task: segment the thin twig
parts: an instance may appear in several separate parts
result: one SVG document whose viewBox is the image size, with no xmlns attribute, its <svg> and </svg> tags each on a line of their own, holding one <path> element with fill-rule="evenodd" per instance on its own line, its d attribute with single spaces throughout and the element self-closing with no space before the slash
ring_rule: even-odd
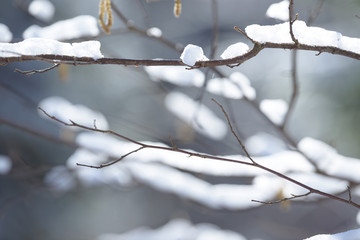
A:
<svg viewBox="0 0 360 240">
<path fill-rule="evenodd" d="M 231 121 L 227 113 L 221 104 L 218 102 L 213 98 L 212 97 L 212 101 L 216 103 L 219 106 L 223 113 L 226 119 L 227 119 L 228 125 L 233 135 L 236 139 L 239 144 L 246 155 L 248 159 L 252 161 L 254 165 L 258 165 L 257 164 L 250 155 L 246 149 L 245 146 L 237 135 L 233 128 Z"/>
<path fill-rule="evenodd" d="M 56 63 L 52 66 L 44 69 L 37 70 L 33 69 L 35 70 L 26 70 L 26 71 L 18 69 L 15 69 L 15 72 L 23 74 L 27 74 L 25 75 L 30 76 L 33 74 L 38 73 L 43 73 L 53 69 L 59 66 L 60 64 L 61 63 Z"/>
<path fill-rule="evenodd" d="M 39 108 L 46 116 L 66 126 L 76 127 L 87 130 L 109 134 L 118 137 L 135 144 L 140 146 L 139 148 L 130 152 L 126 156 L 126 154 L 114 162 L 118 162 L 127 156 L 133 153 L 141 150 L 147 148 L 162 150 L 166 151 L 179 152 L 187 155 L 192 156 L 220 161 L 229 162 L 251 166 L 259 168 L 267 172 L 277 176 L 285 180 L 295 184 L 313 193 L 335 200 L 345 203 L 360 209 L 360 205 L 356 203 L 351 200 L 342 198 L 313 188 L 281 173 L 257 163 L 249 157 L 247 151 L 244 153 L 247 153 L 248 157 L 251 162 L 210 155 L 197 153 L 177 148 L 161 146 L 152 145 L 139 142 L 123 135 L 115 132 L 111 130 L 105 130 L 97 129 L 89 127 L 82 125 L 70 120 L 69 119 L 70 123 L 61 120 L 56 117 L 49 114 L 43 109 Z M 99 168 L 98 166 L 82 165 L 82 166 L 94 168 Z M 214 100 L 212 100 L 216 103 L 223 109 L 221 105 Z M 110 166 L 115 163 L 109 162 Z M 227 117 L 227 118 L 229 122 L 229 118 Z M 231 123 L 228 125 L 231 126 Z"/>
<path fill-rule="evenodd" d="M 324 1 L 325 0 L 319 0 L 319 2 L 318 6 L 310 15 L 307 21 L 307 25 L 310 26 L 318 16 L 320 13 L 321 12 Z"/>
<path fill-rule="evenodd" d="M 50 135 L 41 131 L 32 129 L 28 127 L 3 118 L 0 118 L 0 125 L 5 125 L 19 130 L 23 132 L 28 133 L 35 136 L 39 137 L 48 141 L 53 142 L 59 144 L 66 145 L 73 148 L 78 147 L 77 143 L 68 141 L 62 140 L 56 137 Z"/>
<path fill-rule="evenodd" d="M 296 14 L 294 20 L 293 17 L 293 10 L 294 0 L 290 0 L 289 7 L 289 20 L 290 34 L 292 39 L 295 44 L 296 45 L 300 44 L 299 43 L 297 39 L 295 37 L 293 31 L 293 23 L 297 20 L 298 16 L 298 14 Z"/>
<path fill-rule="evenodd" d="M 348 201 L 351 202 L 352 202 L 352 197 L 351 190 L 350 186 L 347 187 L 348 197 Z"/>
<path fill-rule="evenodd" d="M 283 123 L 282 122 L 281 127 L 283 130 L 286 126 L 290 117 L 292 112 L 293 112 L 295 104 L 297 99 L 298 93 L 299 92 L 298 90 L 297 63 L 297 50 L 293 50 L 291 56 L 291 74 L 292 88 L 292 92 L 290 100 L 288 105 L 288 109 L 285 115 Z"/>
<path fill-rule="evenodd" d="M 91 165 L 79 163 L 76 163 L 77 166 L 92 168 L 98 169 L 110 166 L 114 164 L 119 162 L 130 155 L 139 151 L 145 148 L 146 147 L 142 146 L 138 148 L 123 155 L 119 158 L 115 160 L 108 163 L 106 163 L 98 165 Z"/>
<path fill-rule="evenodd" d="M 255 44 L 257 42 L 255 41 L 246 34 L 246 32 L 239 28 L 240 27 L 234 26 L 234 29 L 239 32 L 253 43 Z"/>
<path fill-rule="evenodd" d="M 299 195 L 291 194 L 291 197 L 286 197 L 278 200 L 272 201 L 267 201 L 253 200 L 250 201 L 255 202 L 265 204 L 274 204 L 281 203 L 286 201 L 293 200 L 299 198 L 305 197 L 313 193 L 311 192 L 313 191 L 308 191 L 307 193 Z"/>
<path fill-rule="evenodd" d="M 212 33 L 211 46 L 210 59 L 214 59 L 216 53 L 218 42 L 218 36 L 219 32 L 218 23 L 218 5 L 217 0 L 212 0 L 211 4 L 212 16 L 212 21 L 213 29 Z"/>
<path fill-rule="evenodd" d="M 128 29 L 129 30 L 135 32 L 139 34 L 158 41 L 167 46 L 171 48 L 176 50 L 176 51 L 181 53 L 183 50 L 183 49 L 180 44 L 174 43 L 163 37 L 157 37 L 147 34 L 147 31 L 142 29 L 141 28 L 134 25 L 132 21 L 128 19 L 112 1 L 111 4 L 111 6 L 114 12 L 126 26 Z"/>
</svg>

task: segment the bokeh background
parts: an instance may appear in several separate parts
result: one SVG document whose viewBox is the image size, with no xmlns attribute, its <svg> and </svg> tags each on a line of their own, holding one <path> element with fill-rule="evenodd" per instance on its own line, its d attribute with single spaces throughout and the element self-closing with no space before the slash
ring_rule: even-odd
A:
<svg viewBox="0 0 360 240">
<path fill-rule="evenodd" d="M 165 83 L 156 83 L 151 80 L 142 67 L 107 66 L 69 66 L 67 75 L 61 79 L 59 69 L 29 76 L 13 72 L 17 68 L 24 70 L 45 68 L 47 64 L 35 62 L 10 63 L 0 67 L 0 117 L 3 121 L 0 125 L 0 154 L 11 157 L 12 169 L 8 174 L 0 176 L 0 239 L 94 239 L 102 233 L 121 233 L 141 226 L 158 227 L 175 218 L 185 218 L 194 223 L 212 223 L 222 228 L 239 232 L 249 239 L 299 239 L 320 233 L 333 233 L 357 227 L 355 217 L 357 213 L 353 208 L 330 200 L 324 200 L 314 203 L 294 203 L 287 209 L 274 205 L 239 211 L 212 210 L 184 199 L 154 190 L 142 184 L 126 187 L 108 185 L 88 188 L 80 186 L 72 191 L 63 193 L 53 191 L 44 184 L 43 178 L 52 167 L 64 164 L 76 148 L 47 140 L 29 133 L 24 128 L 61 138 L 65 133 L 55 124 L 38 116 L 37 105 L 42 99 L 52 96 L 61 96 L 75 104 L 82 104 L 103 113 L 109 121 L 111 129 L 138 140 L 150 140 L 168 143 L 168 136 L 176 137 L 179 120 L 166 110 L 163 100 L 168 92 L 175 89 L 195 98 L 200 95 L 201 89 L 180 87 Z M 357 61 L 324 53 L 318 56 L 313 52 L 298 52 L 298 67 L 300 95 L 287 130 L 294 139 L 299 140 L 306 136 L 317 138 L 333 146 L 343 155 L 360 158 L 360 111 L 359 107 L 360 99 L 360 69 Z M 203 47 L 206 56 L 210 53 L 212 34 L 211 0 L 182 0 L 183 9 L 180 18 L 173 17 L 173 0 L 164 0 L 149 2 L 138 0 L 113 0 L 122 12 L 138 26 L 143 28 L 156 27 L 161 29 L 164 37 L 184 46 L 189 43 Z M 225 73 L 240 71 L 248 77 L 257 92 L 257 100 L 279 98 L 289 100 L 291 92 L 290 65 L 290 51 L 267 49 L 251 60 L 234 69 L 221 67 Z M 236 26 L 243 29 L 249 24 L 274 24 L 278 21 L 266 18 L 265 13 L 268 6 L 277 1 L 261 0 L 218 0 L 219 22 L 219 38 L 216 59 L 229 44 L 247 40 L 232 28 Z M 104 55 L 110 57 L 149 59 L 156 58 L 179 59 L 179 53 L 151 39 L 130 32 L 99 37 Z M 346 36 L 359 37 L 359 19 L 354 16 L 359 13 L 360 2 L 355 0 L 343 1 L 325 0 L 321 10 L 313 25 L 340 32 Z M 13 42 L 21 41 L 23 31 L 32 24 L 47 25 L 27 13 L 26 8 L 30 1 L 8 0 L 0 2 L 0 22 L 6 24 L 14 35 Z M 269 124 L 260 117 L 244 101 L 231 101 L 234 111 L 234 118 L 243 140 L 258 132 L 276 133 Z M 242 153 L 230 133 L 221 143 L 196 134 L 192 141 L 177 142 L 178 147 L 184 147 L 212 154 L 237 154 Z M 98 1 L 78 0 L 52 0 L 56 10 L 52 22 L 86 14 L 98 16 Z M 299 13 L 299 18 L 305 20 L 317 9 L 318 1 L 295 1 L 295 12 Z M 210 100 L 211 95 L 205 95 L 203 102 L 222 117 L 221 112 Z M 208 177 L 212 183 L 230 182 L 238 180 Z M 114 16 L 114 28 L 123 26 L 120 20 Z"/>
</svg>

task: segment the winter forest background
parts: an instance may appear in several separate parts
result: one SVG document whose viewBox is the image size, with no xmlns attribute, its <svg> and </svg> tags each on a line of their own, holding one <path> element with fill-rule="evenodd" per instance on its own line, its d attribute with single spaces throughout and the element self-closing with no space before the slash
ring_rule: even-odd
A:
<svg viewBox="0 0 360 240">
<path fill-rule="evenodd" d="M 239 66 L 221 66 L 186 70 L 184 66 L 130 66 L 103 64 L 74 65 L 75 61 L 57 66 L 45 61 L 6 61 L 7 55 L 21 50 L 15 46 L 9 53 L 0 42 L 1 53 L 0 82 L 0 239 L 265 239 L 303 239 L 319 234 L 333 234 L 358 228 L 360 221 L 359 213 L 360 149 L 359 44 L 353 45 L 355 57 L 311 51 L 266 48 Z M 253 42 L 234 28 L 244 30 L 251 25 L 276 25 L 287 21 L 288 8 L 275 10 L 275 16 L 266 15 L 270 5 L 279 1 L 257 0 L 183 0 L 180 17 L 173 16 L 174 1 L 113 0 L 111 34 L 106 34 L 98 24 L 99 1 L 76 0 L 52 0 L 50 7 L 37 13 L 28 9 L 32 2 L 38 2 L 43 8 L 47 1 L 8 0 L 0 2 L 0 41 L 16 43 L 32 37 L 50 38 L 70 43 L 94 40 L 101 42 L 101 53 L 107 58 L 130 59 L 180 59 L 183 48 L 190 44 L 200 46 L 208 59 L 231 58 L 250 50 L 227 49 L 230 45 L 242 42 L 252 48 Z M 359 38 L 359 0 L 294 1 L 293 11 L 299 16 L 294 25 L 304 20 L 309 25 L 337 32 L 352 38 Z M 341 201 L 313 193 L 305 196 L 306 190 L 256 167 L 205 158 L 199 154 L 251 162 L 237 140 L 236 135 L 256 162 L 316 189 L 345 200 Z M 41 32 L 41 28 L 65 20 L 85 15 L 81 26 L 75 21 L 64 30 Z M 110 130 L 153 148 L 138 149 L 133 143 L 109 134 L 98 133 L 98 129 Z M 113 165 L 99 169 L 76 165 L 77 163 L 94 166 L 116 160 L 128 153 L 132 153 Z M 93 132 L 59 123 L 69 120 L 92 128 Z M 359 232 L 341 236 L 333 235 L 333 239 L 359 239 Z M 26 49 L 29 53 L 45 50 L 42 39 L 39 48 Z M 295 89 L 297 94 L 288 116 L 287 111 Z M 46 116 L 39 106 L 56 120 Z M 179 153 L 179 149 L 186 150 L 187 154 Z M 294 89 L 294 75 L 297 85 Z"/>
</svg>

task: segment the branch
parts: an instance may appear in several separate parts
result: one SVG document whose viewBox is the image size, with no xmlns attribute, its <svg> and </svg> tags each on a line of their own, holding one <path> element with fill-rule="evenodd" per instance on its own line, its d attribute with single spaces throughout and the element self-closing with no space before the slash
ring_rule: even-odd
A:
<svg viewBox="0 0 360 240">
<path fill-rule="evenodd" d="M 294 0 L 290 0 L 289 5 L 289 22 L 290 32 L 291 38 L 295 44 L 296 45 L 300 44 L 299 43 L 297 39 L 295 37 L 293 31 L 293 23 L 297 20 L 298 16 L 298 14 L 296 14 L 294 20 L 293 17 L 293 10 Z"/>
<path fill-rule="evenodd" d="M 274 204 L 281 203 L 286 201 L 293 200 L 299 198 L 305 197 L 311 194 L 312 192 L 313 191 L 308 191 L 307 193 L 299 195 L 291 194 L 291 197 L 288 197 L 273 201 L 264 201 L 256 200 L 252 200 L 252 202 L 262 203 L 263 204 Z"/>
<path fill-rule="evenodd" d="M 254 163 L 253 164 L 257 165 L 257 164 L 250 155 L 246 149 L 245 146 L 235 132 L 233 128 L 229 117 L 227 113 L 221 104 L 217 102 L 213 97 L 212 100 L 212 101 L 216 103 L 220 108 L 222 111 L 224 115 L 227 120 L 229 127 L 233 135 L 236 139 L 239 144 L 249 160 L 250 160 Z"/>
<path fill-rule="evenodd" d="M 345 199 L 313 188 L 281 173 L 257 163 L 252 160 L 251 162 L 244 161 L 222 157 L 215 156 L 211 155 L 192 152 L 188 150 L 184 150 L 179 148 L 159 146 L 148 144 L 142 143 L 120 134 L 115 132 L 111 130 L 102 130 L 97 128 L 93 128 L 82 125 L 70 120 L 69 119 L 70 123 L 61 120 L 56 117 L 49 114 L 41 108 L 39 108 L 47 117 L 66 126 L 79 128 L 91 131 L 104 133 L 112 135 L 133 143 L 140 146 L 139 148 L 124 155 L 118 159 L 113 162 L 106 164 L 95 166 L 80 164 L 82 166 L 94 168 L 102 168 L 113 164 L 118 162 L 123 159 L 127 156 L 143 149 L 148 148 L 161 150 L 175 152 L 179 152 L 187 155 L 190 157 L 194 156 L 206 159 L 213 160 L 228 162 L 251 166 L 259 168 L 267 172 L 277 176 L 285 180 L 293 183 L 307 190 L 312 193 L 316 194 L 338 201 L 348 204 L 356 208 L 360 209 L 360 205 L 352 201 L 352 199 Z"/>
<path fill-rule="evenodd" d="M 165 60 L 133 59 L 111 58 L 103 58 L 95 59 L 87 57 L 79 57 L 59 55 L 49 54 L 45 54 L 43 55 L 25 55 L 14 57 L 0 57 L 0 64 L 4 64 L 12 62 L 39 61 L 54 63 L 77 65 L 93 65 L 97 64 L 104 65 L 142 66 L 187 66 L 179 59 Z M 243 55 L 237 57 L 226 59 L 203 61 L 198 61 L 192 68 L 200 68 L 220 66 L 235 65 L 235 64 L 239 65 L 254 57 L 262 50 L 266 48 L 283 49 L 294 49 L 310 51 L 315 51 L 319 54 L 325 52 L 337 55 L 339 55 L 355 59 L 360 61 L 360 54 L 358 53 L 345 50 L 336 47 L 326 46 L 312 46 L 299 43 L 299 45 L 287 43 L 274 43 L 269 42 L 265 43 L 256 43 L 251 50 Z"/>
<path fill-rule="evenodd" d="M 291 70 L 292 90 L 292 92 L 290 100 L 288 105 L 288 109 L 285 115 L 284 120 L 281 126 L 279 126 L 283 129 L 285 128 L 287 124 L 292 112 L 293 112 L 297 97 L 298 93 L 298 88 L 297 69 L 297 50 L 293 50 L 292 54 L 291 55 L 291 65 L 292 63 Z"/>
<path fill-rule="evenodd" d="M 26 71 L 18 69 L 15 69 L 15 72 L 23 74 L 27 74 L 25 75 L 30 76 L 33 74 L 38 73 L 43 73 L 53 69 L 59 66 L 61 64 L 57 63 L 52 66 L 44 69 L 38 70 L 28 70 Z"/>
<path fill-rule="evenodd" d="M 110 166 L 116 163 L 117 163 L 130 155 L 139 151 L 145 148 L 144 146 L 139 147 L 139 148 L 129 152 L 123 155 L 119 158 L 115 160 L 108 163 L 102 164 L 97 166 L 93 165 L 84 164 L 78 163 L 75 164 L 78 166 L 80 166 L 85 167 L 98 169 Z"/>
</svg>

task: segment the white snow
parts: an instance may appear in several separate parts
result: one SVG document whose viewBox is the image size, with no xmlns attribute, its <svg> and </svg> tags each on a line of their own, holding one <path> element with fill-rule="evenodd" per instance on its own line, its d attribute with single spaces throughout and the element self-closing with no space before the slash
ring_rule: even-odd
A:
<svg viewBox="0 0 360 240">
<path fill-rule="evenodd" d="M 4 155 L 0 155 L 0 175 L 6 174 L 10 171 L 12 166 L 12 162 L 11 160 L 8 156 Z"/>
<path fill-rule="evenodd" d="M 104 115 L 98 112 L 94 111 L 83 105 L 74 105 L 64 98 L 53 96 L 42 100 L 38 105 L 50 115 L 54 116 L 63 121 L 71 124 L 70 120 L 71 120 L 79 124 L 84 125 L 88 127 L 94 128 L 95 124 L 98 129 L 107 130 L 109 127 L 108 123 Z M 46 119 L 51 120 L 46 116 L 44 115 L 42 111 L 39 110 L 39 114 Z M 81 130 L 78 128 L 74 127 L 70 127 L 71 130 Z"/>
<path fill-rule="evenodd" d="M 161 29 L 160 29 L 156 27 L 153 27 L 148 29 L 147 28 L 147 32 L 146 30 L 147 35 L 151 37 L 155 37 L 160 38 L 162 36 L 162 32 Z"/>
<path fill-rule="evenodd" d="M 13 36 L 11 32 L 8 27 L 4 24 L 0 23 L 0 42 L 9 42 L 11 41 Z"/>
<path fill-rule="evenodd" d="M 134 144 L 129 142 L 125 142 L 108 134 L 99 133 L 95 132 L 82 132 L 77 135 L 76 139 L 76 143 L 86 149 L 90 149 L 90 150 L 98 153 L 102 153 L 108 156 L 115 157 L 115 158 L 127 153 L 139 147 Z"/>
<path fill-rule="evenodd" d="M 211 78 L 213 79 L 209 79 L 206 86 L 206 90 L 210 93 L 233 99 L 240 99 L 244 96 L 239 86 L 237 86 L 234 82 L 229 79 L 225 78 Z"/>
<path fill-rule="evenodd" d="M 169 82 L 176 85 L 183 86 L 188 86 L 203 87 L 205 79 L 205 75 L 198 69 L 194 69 L 190 71 L 185 69 L 185 67 L 181 66 L 149 66 L 144 69 L 150 76 L 153 81 L 158 81 L 160 80 Z"/>
<path fill-rule="evenodd" d="M 206 89 L 208 92 L 228 98 L 237 99 L 241 99 L 245 95 L 246 98 L 250 100 L 254 100 L 256 96 L 256 92 L 254 88 L 250 84 L 250 80 L 243 74 L 239 72 L 233 72 L 229 78 L 213 78 L 208 81 Z"/>
<path fill-rule="evenodd" d="M 152 163 L 152 162 L 165 164 L 169 166 L 191 172 L 216 176 L 257 176 L 267 174 L 263 170 L 249 166 L 242 165 L 237 163 L 211 160 L 194 156 L 190 157 L 182 153 L 170 151 L 160 151 L 156 149 L 147 148 L 142 150 L 127 157 L 128 160 L 146 163 Z M 109 135 L 90 132 L 81 132 L 76 139 L 76 143 L 86 149 L 114 158 L 121 156 L 140 147 L 133 143 L 123 141 Z M 292 151 L 280 151 L 275 154 L 262 157 L 254 157 L 255 161 L 282 173 L 293 172 L 309 172 L 314 171 L 313 166 L 299 153 Z M 222 157 L 246 162 L 250 162 L 247 158 L 241 155 L 232 155 L 230 156 L 219 156 Z M 156 142 L 142 142 L 146 144 L 164 147 L 169 146 Z M 86 163 L 87 159 L 78 159 L 78 163 Z M 190 152 L 196 152 L 190 150 Z"/>
<path fill-rule="evenodd" d="M 344 36 L 340 33 L 334 31 L 330 31 L 319 27 L 308 27 L 304 21 L 296 20 L 293 25 L 293 31 L 295 38 L 300 42 L 298 43 L 313 46 L 330 47 L 334 47 L 360 54 L 360 38 L 353 38 Z M 271 25 L 261 26 L 256 24 L 245 27 L 246 34 L 255 41 L 260 43 L 264 43 L 269 42 L 279 44 L 285 43 L 286 44 L 293 44 L 289 31 L 289 22 L 279 24 L 275 25 Z"/>
<path fill-rule="evenodd" d="M 103 56 L 100 50 L 100 42 L 96 41 L 88 41 L 77 43 L 65 43 L 54 40 L 49 39 L 35 38 L 31 38 L 17 43 L 0 43 L 0 57 L 18 57 L 22 55 L 36 56 L 37 55 L 48 54 L 68 56 L 77 57 L 87 57 L 95 59 L 102 58 Z"/>
<path fill-rule="evenodd" d="M 121 234 L 112 234 L 108 233 L 100 235 L 96 240 L 137 240 L 141 239 L 154 240 L 177 240 L 184 239 L 209 240 L 245 240 L 247 239 L 240 234 L 229 230 L 224 230 L 215 225 L 206 223 L 201 223 L 194 225 L 187 220 L 183 219 L 173 219 L 167 223 L 163 226 L 156 229 L 152 229 L 147 227 L 142 227 L 135 229 L 129 231 Z"/>
<path fill-rule="evenodd" d="M 192 44 L 188 44 L 184 49 L 180 57 L 183 63 L 189 66 L 194 66 L 197 61 L 207 61 L 208 59 L 204 54 L 203 49 L 200 47 Z"/>
<path fill-rule="evenodd" d="M 288 21 L 289 19 L 289 2 L 288 0 L 284 0 L 282 1 L 277 3 L 271 4 L 267 10 L 266 15 L 267 17 L 280 20 L 283 21 Z"/>
<path fill-rule="evenodd" d="M 238 43 L 230 45 L 221 55 L 220 57 L 223 59 L 232 58 L 240 56 L 248 52 L 249 48 L 250 47 L 246 44 L 241 42 L 238 42 Z"/>
<path fill-rule="evenodd" d="M 288 109 L 288 105 L 287 104 L 284 100 L 280 99 L 265 99 L 260 102 L 260 109 L 273 123 L 277 125 L 281 125 L 283 123 L 285 115 Z"/>
<path fill-rule="evenodd" d="M 46 0 L 33 0 L 29 5 L 28 10 L 29 14 L 30 14 L 36 18 L 43 21 L 50 21 L 53 17 L 55 12 L 55 8 L 53 4 L 50 1 Z"/>
<path fill-rule="evenodd" d="M 303 240 L 356 240 L 360 239 L 360 229 L 353 229 L 355 230 L 351 230 L 344 232 L 331 235 L 329 234 L 323 234 L 317 235 Z"/>
<path fill-rule="evenodd" d="M 246 139 L 245 144 L 247 150 L 250 154 L 252 156 L 265 156 L 270 155 L 286 150 L 286 146 L 284 142 L 274 136 L 267 133 L 261 132 L 258 133 Z"/>
<path fill-rule="evenodd" d="M 59 21 L 49 26 L 41 27 L 37 25 L 33 25 L 26 29 L 23 34 L 23 39 L 32 38 L 44 38 L 57 40 L 62 41 L 80 38 L 85 37 L 92 37 L 97 36 L 100 32 L 97 24 L 97 20 L 95 17 L 88 15 L 82 15 L 74 18 L 65 20 Z"/>
<path fill-rule="evenodd" d="M 227 126 L 224 121 L 217 117 L 210 109 L 203 105 L 195 101 L 189 97 L 181 93 L 177 92 L 173 92 L 168 94 L 165 100 L 165 104 L 167 109 L 179 118 L 194 128 L 198 132 L 206 136 L 216 140 L 221 140 L 226 136 L 227 132 Z"/>
<path fill-rule="evenodd" d="M 331 194 L 337 194 L 346 190 L 349 183 L 346 181 L 337 179 L 314 173 L 292 173 L 286 175 L 298 181 L 315 189 Z M 284 188 L 283 191 L 285 196 L 289 197 L 293 194 L 298 195 L 304 194 L 308 192 L 308 190 L 284 180 L 282 180 Z M 317 194 L 310 194 L 309 196 L 299 199 L 295 199 L 300 201 L 307 200 L 312 200 L 321 198 L 325 197 Z"/>
<path fill-rule="evenodd" d="M 246 209 L 258 206 L 259 204 L 250 200 L 257 199 L 268 200 L 273 198 L 276 194 L 281 186 L 281 182 L 269 181 L 269 177 L 256 177 L 252 183 L 248 185 L 228 184 L 221 184 L 213 185 L 188 173 L 182 172 L 173 168 L 158 164 L 145 164 L 133 162 L 127 164 L 127 166 L 131 172 L 132 176 L 138 181 L 151 186 L 157 190 L 172 193 L 177 195 L 180 197 L 192 200 L 214 209 Z"/>
<path fill-rule="evenodd" d="M 307 137 L 301 140 L 298 145 L 299 149 L 303 152 L 312 160 L 316 163 L 320 170 L 321 170 L 332 176 L 344 177 L 344 178 L 352 180 L 356 182 L 360 182 L 360 159 L 357 159 L 343 156 L 337 153 L 335 149 L 321 141 Z"/>
<path fill-rule="evenodd" d="M 256 90 L 251 86 L 250 81 L 243 73 L 239 72 L 235 72 L 230 75 L 230 79 L 236 84 L 239 86 L 242 92 L 246 97 L 246 98 L 250 100 L 254 100 L 256 97 Z"/>
</svg>

